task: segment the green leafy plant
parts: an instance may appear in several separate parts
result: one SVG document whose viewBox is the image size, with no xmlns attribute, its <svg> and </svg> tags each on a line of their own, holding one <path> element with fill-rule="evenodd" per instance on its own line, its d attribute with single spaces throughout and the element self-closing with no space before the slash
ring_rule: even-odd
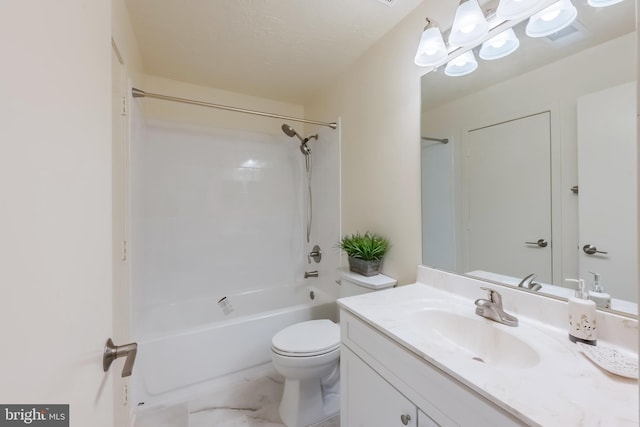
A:
<svg viewBox="0 0 640 427">
<path fill-rule="evenodd" d="M 385 238 L 376 234 L 371 234 L 368 232 L 361 234 L 359 232 L 350 235 L 346 235 L 338 242 L 337 246 L 342 250 L 350 257 L 361 259 L 367 261 L 380 260 L 383 258 L 390 248 L 389 241 Z"/>
</svg>

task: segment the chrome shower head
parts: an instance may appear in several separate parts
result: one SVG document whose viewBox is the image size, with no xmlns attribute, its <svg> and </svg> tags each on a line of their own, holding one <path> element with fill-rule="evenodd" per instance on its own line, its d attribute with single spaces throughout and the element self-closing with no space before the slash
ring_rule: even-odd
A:
<svg viewBox="0 0 640 427">
<path fill-rule="evenodd" d="M 282 128 L 282 130 L 287 136 L 292 137 L 296 136 L 297 137 L 302 141 L 304 141 L 302 137 L 290 126 L 287 124 L 283 124 L 281 128 Z"/>
<path fill-rule="evenodd" d="M 305 140 L 301 143 L 300 147 L 300 151 L 301 151 L 303 155 L 307 156 L 311 154 L 311 150 L 309 146 L 307 144 L 307 140 Z"/>
</svg>

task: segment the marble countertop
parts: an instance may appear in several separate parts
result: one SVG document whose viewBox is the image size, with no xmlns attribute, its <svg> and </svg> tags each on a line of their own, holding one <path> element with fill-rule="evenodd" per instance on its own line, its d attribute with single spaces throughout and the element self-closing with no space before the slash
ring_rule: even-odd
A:
<svg viewBox="0 0 640 427">
<path fill-rule="evenodd" d="M 480 394 L 527 424 L 545 426 L 639 426 L 638 381 L 608 373 L 591 362 L 568 338 L 567 331 L 518 314 L 519 327 L 511 327 L 499 324 L 475 315 L 474 300 L 428 285 L 419 283 L 338 300 L 338 304 L 412 352 Z M 517 366 L 507 363 L 479 363 L 455 345 L 433 344 L 432 335 L 421 332 L 411 314 L 431 306 L 469 316 L 479 322 L 489 322 L 524 341 L 539 354 L 539 361 L 531 366 Z"/>
</svg>

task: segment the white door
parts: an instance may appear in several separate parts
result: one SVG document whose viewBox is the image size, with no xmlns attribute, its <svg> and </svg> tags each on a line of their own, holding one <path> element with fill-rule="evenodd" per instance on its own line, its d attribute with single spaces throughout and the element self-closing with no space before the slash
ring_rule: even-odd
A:
<svg viewBox="0 0 640 427">
<path fill-rule="evenodd" d="M 637 301 L 638 268 L 637 263 L 637 157 L 636 134 L 636 82 L 612 88 L 578 98 L 578 149 L 579 221 L 579 259 L 580 277 L 586 279 L 586 283 L 592 283 L 591 271 L 599 274 L 607 292 L 618 298 L 630 301 Z M 583 249 L 585 245 L 590 245 L 601 253 L 587 254 Z"/>
<path fill-rule="evenodd" d="M 113 427 L 113 376 L 102 372 L 102 354 L 106 338 L 112 333 L 112 253 L 110 65 L 110 2 L 71 0 L 61 2 L 6 0 L 0 3 L 0 49 L 3 59 L 0 83 L 0 232 L 0 335 L 3 341 L 0 356 L 0 404 L 70 404 L 70 426 Z"/>
<path fill-rule="evenodd" d="M 465 221 L 464 233 L 466 253 L 463 257 L 466 272 L 481 270 L 517 277 L 522 277 L 535 272 L 537 281 L 552 283 L 551 220 L 550 115 L 548 111 L 533 115 L 469 131 L 464 149 L 466 154 L 464 211 Z"/>
</svg>

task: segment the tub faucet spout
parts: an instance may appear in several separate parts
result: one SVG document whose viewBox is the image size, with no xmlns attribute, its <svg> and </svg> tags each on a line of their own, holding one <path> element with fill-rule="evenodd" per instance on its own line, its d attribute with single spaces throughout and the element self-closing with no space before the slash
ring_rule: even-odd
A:
<svg viewBox="0 0 640 427">
<path fill-rule="evenodd" d="M 318 277 L 318 271 L 316 270 L 314 271 L 309 271 L 304 273 L 304 278 L 306 279 L 312 277 Z"/>
</svg>

